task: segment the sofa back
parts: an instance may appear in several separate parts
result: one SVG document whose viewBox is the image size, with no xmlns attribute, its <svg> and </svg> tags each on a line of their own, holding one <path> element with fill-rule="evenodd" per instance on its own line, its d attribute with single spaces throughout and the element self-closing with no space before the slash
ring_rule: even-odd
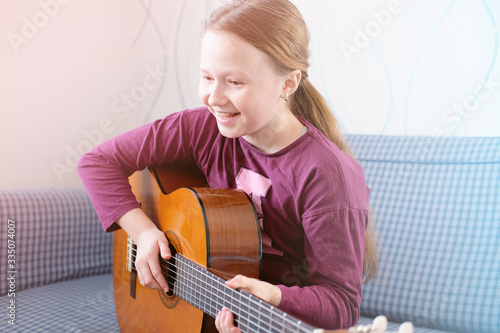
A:
<svg viewBox="0 0 500 333">
<path fill-rule="evenodd" d="M 500 332 L 500 138 L 450 138 L 349 135 L 347 139 L 358 160 L 362 164 L 370 190 L 370 201 L 373 209 L 381 246 L 379 253 L 379 276 L 377 280 L 366 284 L 363 291 L 362 315 L 373 317 L 382 313 L 393 321 L 411 321 L 416 325 L 461 332 Z"/>
<path fill-rule="evenodd" d="M 0 283 L 0 295 L 7 294 L 12 282 L 3 276 L 7 273 L 6 266 L 13 264 L 8 271 L 15 271 L 15 292 L 30 288 L 56 282 L 93 275 L 112 272 L 112 235 L 104 232 L 88 196 L 84 189 L 61 189 L 46 188 L 42 189 L 24 189 L 0 190 L 0 234 L 2 238 L 0 252 L 0 265 L 2 269 Z M 8 257 L 8 248 L 14 257 Z M 8 259 L 16 261 L 7 263 Z"/>
</svg>

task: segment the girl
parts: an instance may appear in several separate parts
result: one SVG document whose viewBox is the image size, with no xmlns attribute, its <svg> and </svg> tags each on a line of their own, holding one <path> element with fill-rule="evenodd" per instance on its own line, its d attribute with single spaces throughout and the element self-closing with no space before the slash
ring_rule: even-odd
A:
<svg viewBox="0 0 500 333">
<path fill-rule="evenodd" d="M 78 171 L 106 231 L 123 228 L 138 245 L 136 266 L 141 284 L 151 288 L 168 291 L 168 286 L 158 264 L 158 254 L 167 260 L 170 255 L 167 238 L 140 209 L 129 185 L 127 176 L 148 166 L 181 161 L 195 163 L 205 175 L 210 186 L 216 188 L 241 188 L 253 199 L 261 225 L 263 253 L 263 273 L 260 280 L 239 276 L 227 282 L 230 287 L 244 289 L 290 314 L 316 326 L 329 329 L 346 328 L 355 324 L 359 316 L 363 276 L 371 277 L 376 264 L 372 243 L 366 232 L 369 220 L 368 189 L 360 166 L 352 157 L 335 120 L 325 101 L 307 78 L 309 35 L 303 19 L 298 10 L 287 0 L 233 0 L 215 11 L 205 23 L 201 51 L 199 97 L 205 106 L 176 113 L 105 142 L 82 157 L 78 166 Z M 233 325 L 233 315 L 224 308 L 215 319 L 219 332 L 240 332 Z"/>
</svg>

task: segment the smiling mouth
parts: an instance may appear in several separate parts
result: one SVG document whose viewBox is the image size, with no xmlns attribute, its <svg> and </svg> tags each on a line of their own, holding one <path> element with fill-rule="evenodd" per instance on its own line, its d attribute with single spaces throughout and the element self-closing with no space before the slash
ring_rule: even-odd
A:
<svg viewBox="0 0 500 333">
<path fill-rule="evenodd" d="M 235 113 L 221 112 L 217 112 L 217 116 L 221 119 L 226 120 L 226 119 L 230 119 L 238 115 L 239 115 L 239 113 Z"/>
</svg>

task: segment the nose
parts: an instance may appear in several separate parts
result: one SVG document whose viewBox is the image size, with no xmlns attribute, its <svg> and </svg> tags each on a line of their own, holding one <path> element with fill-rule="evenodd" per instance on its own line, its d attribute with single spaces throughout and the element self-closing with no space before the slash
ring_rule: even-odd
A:
<svg viewBox="0 0 500 333">
<path fill-rule="evenodd" d="M 211 106 L 222 106 L 226 104 L 227 104 L 228 100 L 225 90 L 224 86 L 217 82 L 212 85 L 208 101 Z"/>
</svg>

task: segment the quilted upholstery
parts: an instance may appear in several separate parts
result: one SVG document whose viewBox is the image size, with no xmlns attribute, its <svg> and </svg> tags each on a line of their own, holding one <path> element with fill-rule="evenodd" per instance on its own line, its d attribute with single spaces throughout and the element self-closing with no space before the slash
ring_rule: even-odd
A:
<svg viewBox="0 0 500 333">
<path fill-rule="evenodd" d="M 17 307 L 16 312 L 16 326 L 7 325 L 6 321 L 0 322 L 0 332 L 35 333 L 120 333 L 114 306 L 113 283 L 112 274 L 103 274 L 51 284 L 19 292 L 16 296 Z"/>
<path fill-rule="evenodd" d="M 379 278 L 373 283 L 368 283 L 363 290 L 362 316 L 373 317 L 382 313 L 394 322 L 411 321 L 416 325 L 460 332 L 500 332 L 500 138 L 446 138 L 379 136 L 348 136 L 350 145 L 364 169 L 368 185 L 371 189 L 370 200 L 374 211 L 381 245 Z"/>
<path fill-rule="evenodd" d="M 84 189 L 59 189 L 46 188 L 42 189 L 28 189 L 0 190 L 0 229 L 1 235 L 7 235 L 7 219 L 15 221 L 15 267 L 17 271 L 16 291 L 56 282 L 99 274 L 110 273 L 112 269 L 112 235 L 104 233 L 88 196 Z M 7 280 L 4 276 L 7 272 L 2 269 L 0 283 L 0 295 L 5 295 L 8 289 Z M 0 267 L 7 268 L 7 247 L 3 245 L 0 249 Z M 2 244 L 7 240 L 2 238 Z"/>
</svg>

